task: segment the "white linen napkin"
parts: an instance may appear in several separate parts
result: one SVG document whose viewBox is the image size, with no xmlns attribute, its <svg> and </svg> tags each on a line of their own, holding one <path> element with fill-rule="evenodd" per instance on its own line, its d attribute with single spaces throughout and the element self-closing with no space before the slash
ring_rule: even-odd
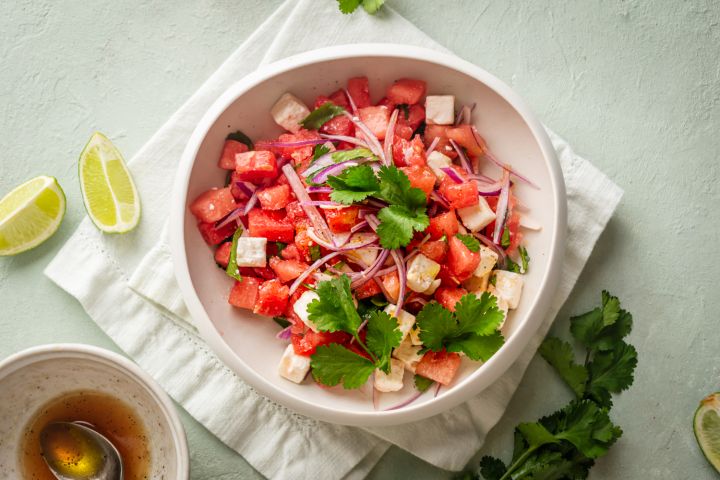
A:
<svg viewBox="0 0 720 480">
<path fill-rule="evenodd" d="M 329 0 L 288 0 L 248 38 L 142 148 L 129 163 L 143 202 L 143 219 L 134 233 L 118 236 L 101 235 L 87 217 L 44 272 L 47 276 L 77 299 L 103 330 L 197 420 L 240 454 L 263 475 L 273 478 L 363 478 L 392 443 L 435 465 L 450 470 L 461 470 L 482 444 L 486 435 L 501 417 L 526 368 L 577 279 L 596 242 L 622 196 L 622 190 L 586 160 L 574 154 L 565 141 L 550 133 L 564 173 L 568 202 L 568 241 L 561 282 L 547 318 L 521 357 L 501 379 L 468 403 L 420 423 L 393 427 L 363 429 L 333 425 L 302 417 L 257 394 L 219 361 L 195 331 L 176 284 L 166 238 L 166 209 L 178 161 L 191 132 L 212 102 L 233 83 L 262 64 L 321 46 L 390 38 L 397 42 L 447 51 L 387 6 L 381 19 L 362 14 L 343 16 L 337 12 L 336 2 Z"/>
</svg>

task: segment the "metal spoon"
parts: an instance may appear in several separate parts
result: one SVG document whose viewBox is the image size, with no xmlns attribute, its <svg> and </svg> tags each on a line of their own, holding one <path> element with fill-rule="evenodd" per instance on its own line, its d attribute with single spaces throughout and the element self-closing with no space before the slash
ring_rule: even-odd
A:
<svg viewBox="0 0 720 480">
<path fill-rule="evenodd" d="M 54 422 L 47 425 L 40 433 L 40 441 L 43 458 L 51 471 L 59 480 L 123 480 L 123 473 L 122 462 L 120 454 L 113 444 L 105 437 L 91 428 L 84 422 Z"/>
</svg>

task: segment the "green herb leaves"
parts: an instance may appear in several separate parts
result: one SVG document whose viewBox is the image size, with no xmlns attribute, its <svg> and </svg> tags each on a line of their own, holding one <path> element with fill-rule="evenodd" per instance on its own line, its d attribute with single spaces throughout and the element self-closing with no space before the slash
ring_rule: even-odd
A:
<svg viewBox="0 0 720 480">
<path fill-rule="evenodd" d="M 317 130 L 325 123 L 333 118 L 342 114 L 346 110 L 343 108 L 335 105 L 331 102 L 326 102 L 314 110 L 299 123 L 306 129 Z"/>
<path fill-rule="evenodd" d="M 226 269 L 227 275 L 241 282 L 242 278 L 237 263 L 237 248 L 238 240 L 243 232 L 243 228 L 239 226 L 233 235 L 229 259 Z"/>
<path fill-rule="evenodd" d="M 348 14 L 353 13 L 361 4 L 365 11 L 370 14 L 374 14 L 381 8 L 385 1 L 386 0 L 337 0 L 339 7 L 340 11 L 344 14 Z"/>
<path fill-rule="evenodd" d="M 473 294 L 464 295 L 456 305 L 456 312 L 451 312 L 435 302 L 430 302 L 418 313 L 416 322 L 420 330 L 420 338 L 426 348 L 433 351 L 464 352 L 470 359 L 486 361 L 503 345 L 504 339 L 498 330 L 504 318 L 504 314 L 497 308 L 497 299 L 485 291 L 479 299 Z"/>
<path fill-rule="evenodd" d="M 309 317 L 320 331 L 327 332 L 343 331 L 353 336 L 356 343 L 367 354 L 367 358 L 339 344 L 331 344 L 318 347 L 310 359 L 314 378 L 322 384 L 333 386 L 342 382 L 345 389 L 358 388 L 366 382 L 369 376 L 376 368 L 389 374 L 391 351 L 400 344 L 402 335 L 398 327 L 397 320 L 386 313 L 378 310 L 369 311 L 367 318 L 367 335 L 364 343 L 359 336 L 359 329 L 363 321 L 354 305 L 350 290 L 350 279 L 346 274 L 337 278 L 319 283 L 316 289 L 319 298 L 308 304 Z"/>
<path fill-rule="evenodd" d="M 479 252 L 480 248 L 480 243 L 478 239 L 471 235 L 467 234 L 461 234 L 457 233 L 456 236 L 470 251 L 475 253 Z"/>
<path fill-rule="evenodd" d="M 429 219 L 426 213 L 426 197 L 422 190 L 412 187 L 406 174 L 394 166 L 384 166 L 380 168 L 377 177 L 371 167 L 363 165 L 346 168 L 339 176 L 330 176 L 327 182 L 333 189 L 331 199 L 339 203 L 350 204 L 364 200 L 371 196 L 390 204 L 381 209 L 377 215 L 380 222 L 377 233 L 384 248 L 393 249 L 405 246 L 411 241 L 414 232 L 423 231 L 429 226 Z"/>
<path fill-rule="evenodd" d="M 237 129 L 237 131 L 231 133 L 227 135 L 226 140 L 232 140 L 237 141 L 246 145 L 249 150 L 254 150 L 254 145 L 251 139 L 241 131 Z"/>
</svg>

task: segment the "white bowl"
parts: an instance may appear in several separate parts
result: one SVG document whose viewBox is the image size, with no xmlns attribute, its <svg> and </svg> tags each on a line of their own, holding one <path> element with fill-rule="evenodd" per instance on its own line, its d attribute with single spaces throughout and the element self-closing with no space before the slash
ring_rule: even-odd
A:
<svg viewBox="0 0 720 480">
<path fill-rule="evenodd" d="M 89 390 L 107 394 L 129 405 L 144 425 L 149 436 L 150 462 L 150 479 L 185 480 L 189 478 L 189 457 L 184 430 L 171 400 L 153 380 L 135 364 L 118 354 L 93 346 L 77 344 L 54 344 L 30 348 L 11 356 L 0 362 L 0 479 L 21 478 L 20 446 L 24 429 L 45 403 L 64 394 L 80 390 Z"/>
<path fill-rule="evenodd" d="M 505 84 L 480 68 L 456 57 L 421 48 L 387 44 L 360 44 L 333 47 L 307 52 L 263 67 L 234 84 L 216 101 L 198 124 L 187 145 L 178 169 L 170 217 L 170 237 L 176 276 L 187 306 L 203 337 L 219 357 L 246 382 L 267 397 L 300 413 L 334 423 L 369 426 L 397 424 L 422 419 L 457 405 L 480 392 L 499 378 L 519 356 L 540 324 L 552 300 L 558 281 L 564 247 L 566 223 L 566 201 L 562 173 L 545 130 L 515 93 Z M 282 93 L 290 91 L 311 105 L 317 95 L 331 92 L 344 85 L 348 77 L 368 75 L 374 102 L 378 100 L 388 85 L 397 78 L 410 77 L 426 80 L 430 94 L 455 94 L 457 105 L 478 103 L 472 120 L 497 157 L 511 164 L 541 187 L 538 191 L 518 181 L 516 193 L 531 209 L 531 216 L 543 226 L 540 232 L 526 232 L 526 245 L 532 258 L 521 303 L 508 320 L 505 345 L 485 364 L 464 363 L 453 385 L 435 397 L 429 392 L 408 407 L 390 411 L 374 410 L 367 393 L 319 388 L 308 379 L 300 386 L 281 378 L 275 371 L 285 344 L 275 338 L 278 328 L 274 322 L 232 307 L 226 301 L 232 282 L 214 263 L 210 249 L 204 243 L 188 210 L 189 202 L 205 190 L 223 183 L 225 175 L 216 165 L 227 133 L 239 129 L 254 139 L 271 139 L 281 132 L 270 116 L 269 109 Z M 412 386 L 400 392 L 382 395 L 383 407 L 409 397 Z"/>
</svg>

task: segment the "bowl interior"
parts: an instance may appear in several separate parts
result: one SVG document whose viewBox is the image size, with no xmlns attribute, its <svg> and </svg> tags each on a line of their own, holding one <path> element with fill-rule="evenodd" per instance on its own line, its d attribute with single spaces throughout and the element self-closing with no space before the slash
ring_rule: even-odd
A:
<svg viewBox="0 0 720 480">
<path fill-rule="evenodd" d="M 39 408 L 48 402 L 65 394 L 81 390 L 100 392 L 119 399 L 132 408 L 136 416 L 144 425 L 150 450 L 150 478 L 183 478 L 188 473 L 180 471 L 182 463 L 178 449 L 174 442 L 177 435 L 153 393 L 132 374 L 108 360 L 83 353 L 55 351 L 42 353 L 10 363 L 0 374 L 0 460 L 0 478 L 21 478 L 21 468 L 19 450 L 25 426 L 38 414 Z"/>
<path fill-rule="evenodd" d="M 275 338 L 278 328 L 271 320 L 231 307 L 226 300 L 233 282 L 214 264 L 212 251 L 203 241 L 186 206 L 198 195 L 213 186 L 223 185 L 225 173 L 216 166 L 226 135 L 238 128 L 255 140 L 273 138 L 281 133 L 268 112 L 276 99 L 286 91 L 292 92 L 311 106 L 317 96 L 342 88 L 349 77 L 364 75 L 369 77 L 372 99 L 377 102 L 384 94 L 385 88 L 395 79 L 405 77 L 418 78 L 427 81 L 429 94 L 454 94 L 457 106 L 476 103 L 472 120 L 496 156 L 516 168 L 539 186 L 537 190 L 521 182 L 516 183 L 516 194 L 529 208 L 528 215 L 543 228 L 539 231 L 524 230 L 526 246 L 532 259 L 520 305 L 511 313 L 504 329 L 505 337 L 512 337 L 528 318 L 528 313 L 540 294 L 540 287 L 548 271 L 558 208 L 555 198 L 557 187 L 553 182 L 548 160 L 529 126 L 513 106 L 492 88 L 470 75 L 428 60 L 373 55 L 331 59 L 300 66 L 278 73 L 240 93 L 209 127 L 198 149 L 190 172 L 184 206 L 183 229 L 186 259 L 192 286 L 203 310 L 190 309 L 199 324 L 211 322 L 211 327 L 219 332 L 220 339 L 234 354 L 220 356 L 247 381 L 249 370 L 264 382 L 265 391 L 281 391 L 302 402 L 337 412 L 374 412 L 369 392 L 319 388 L 309 379 L 299 386 L 282 378 L 275 372 L 286 343 Z M 465 359 L 454 386 L 443 390 L 439 397 L 454 394 L 483 373 L 485 367 Z M 406 388 L 400 392 L 382 395 L 382 406 L 394 404 L 410 395 L 412 382 L 406 382 Z M 495 357 L 504 355 L 508 367 L 521 351 L 507 352 L 504 347 Z M 413 404 L 413 408 L 434 400 L 433 394 L 426 394 Z M 212 346 L 218 351 L 218 339 L 209 339 Z"/>
</svg>

